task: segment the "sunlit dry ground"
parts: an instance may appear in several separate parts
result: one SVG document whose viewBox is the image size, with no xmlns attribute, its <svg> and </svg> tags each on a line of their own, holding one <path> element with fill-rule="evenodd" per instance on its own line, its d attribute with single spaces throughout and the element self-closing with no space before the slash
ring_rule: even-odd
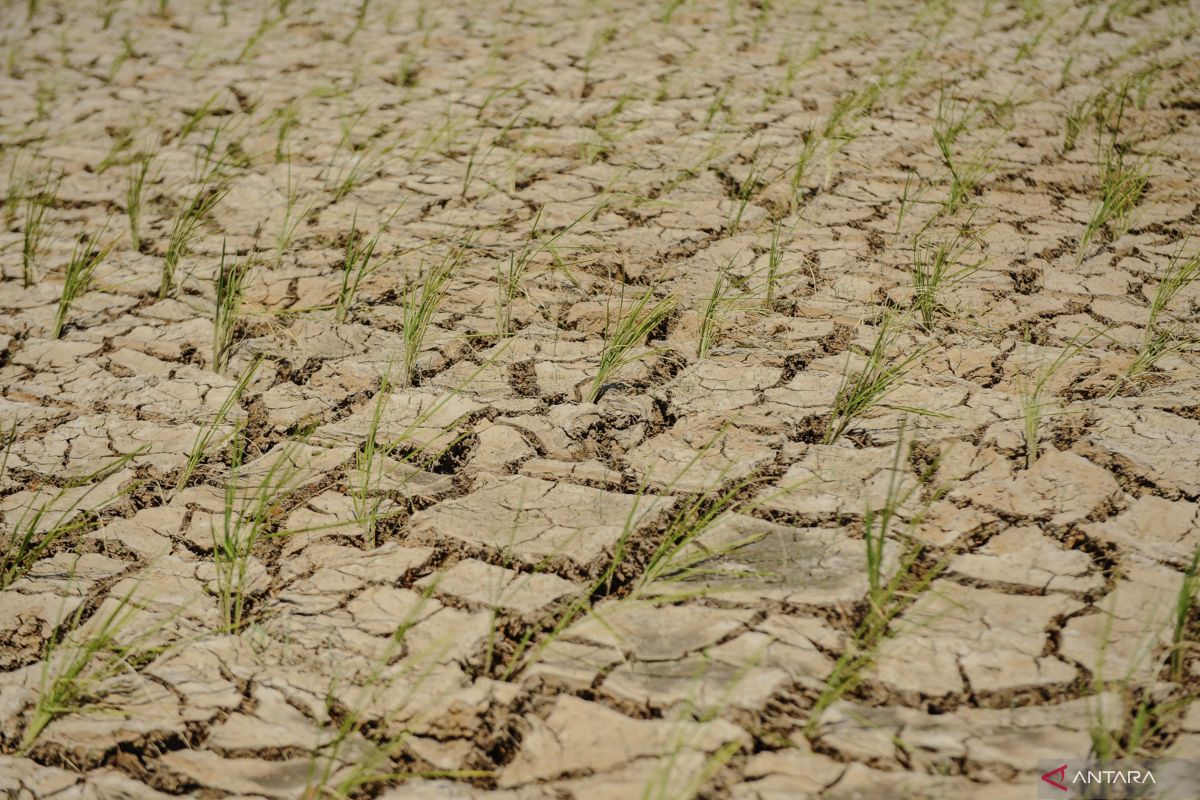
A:
<svg viewBox="0 0 1200 800">
<path fill-rule="evenodd" d="M 0 794 L 6 797 L 769 798 L 1029 798 L 1041 760 L 1085 754 L 1200 757 L 1195 597 L 1200 495 L 1200 241 L 1200 66 L 1196 3 L 1164 2 L 529 2 L 10 2 L 3 9 L 0 154 L 7 190 L 0 244 L 0 415 L 5 446 L 0 491 Z"/>
</svg>

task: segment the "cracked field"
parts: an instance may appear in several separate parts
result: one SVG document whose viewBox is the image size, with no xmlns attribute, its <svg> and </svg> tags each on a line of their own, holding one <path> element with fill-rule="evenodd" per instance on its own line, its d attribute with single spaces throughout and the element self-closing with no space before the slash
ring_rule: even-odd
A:
<svg viewBox="0 0 1200 800">
<path fill-rule="evenodd" d="M 737 0 L 426 2 L 422 0 L 7 0 L 0 11 L 5 58 L 0 79 L 0 595 L 0 798 L 174 798 L 591 799 L 1032 798 L 1043 759 L 1200 756 L 1200 239 L 1200 60 L 1197 2 Z"/>
</svg>

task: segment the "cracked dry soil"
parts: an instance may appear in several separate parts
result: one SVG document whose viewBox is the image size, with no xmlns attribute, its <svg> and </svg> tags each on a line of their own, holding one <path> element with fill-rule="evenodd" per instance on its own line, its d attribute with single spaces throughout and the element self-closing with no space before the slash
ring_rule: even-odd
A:
<svg viewBox="0 0 1200 800">
<path fill-rule="evenodd" d="M 0 244 L 0 545 L 0 796 L 11 798 L 861 798 L 1032 797 L 1039 760 L 1099 753 L 1200 759 L 1195 561 L 1200 543 L 1200 283 L 1185 279 L 1200 214 L 1200 42 L 1195 1 L 855 2 L 848 0 L 534 2 L 9 0 L 3 7 L 0 150 L 7 190 Z M 596 377 L 621 335 L 621 319 L 648 292 L 664 313 L 634 333 L 613 372 Z M 866 374 L 889 376 L 884 392 L 848 417 L 848 386 Z M 941 252 L 948 270 L 936 294 L 915 289 L 914 269 Z M 97 263 L 54 332 L 63 293 L 93 255 Z M 246 280 L 223 318 L 218 287 L 237 267 Z M 378 235 L 367 269 L 353 275 L 354 250 Z"/>
</svg>

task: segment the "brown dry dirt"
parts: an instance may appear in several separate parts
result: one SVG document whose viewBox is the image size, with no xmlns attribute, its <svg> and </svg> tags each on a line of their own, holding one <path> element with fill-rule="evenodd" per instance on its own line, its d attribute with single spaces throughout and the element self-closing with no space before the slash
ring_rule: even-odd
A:
<svg viewBox="0 0 1200 800">
<path fill-rule="evenodd" d="M 1200 216 L 1200 7 L 1195 2 L 738 0 L 430 2 L 8 0 L 0 14 L 6 58 L 0 76 L 0 165 L 8 182 L 0 244 L 0 546 L 0 796 L 8 798 L 808 798 L 1022 798 L 1032 796 L 1040 760 L 1099 753 L 1200 759 L 1195 561 L 1200 545 L 1200 281 L 1183 280 Z M 222 255 L 247 275 L 223 354 L 216 310 Z M 372 266 L 339 316 L 347 242 L 379 233 Z M 913 265 L 943 245 L 950 262 L 936 297 L 914 289 Z M 621 319 L 646 292 L 666 310 L 616 351 Z M 53 330 L 70 265 L 111 247 Z M 849 386 L 873 370 L 887 390 L 848 417 Z M 130 184 L 149 156 L 134 247 Z M 444 294 L 426 290 L 427 328 L 414 311 L 439 266 L 451 269 Z M 176 222 L 209 199 L 183 249 Z M 173 284 L 161 293 L 163 267 L 178 256 Z"/>
</svg>

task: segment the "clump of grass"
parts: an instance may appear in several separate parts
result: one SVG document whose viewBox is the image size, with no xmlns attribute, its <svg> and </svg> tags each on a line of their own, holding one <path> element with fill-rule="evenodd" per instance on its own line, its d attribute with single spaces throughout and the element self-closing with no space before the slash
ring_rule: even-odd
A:
<svg viewBox="0 0 1200 800">
<path fill-rule="evenodd" d="M 826 185 L 832 171 L 832 159 L 858 136 L 855 123 L 872 109 L 885 88 L 881 82 L 871 81 L 839 96 L 820 127 L 805 132 L 797 162 L 792 166 L 791 185 L 794 203 L 804 182 L 808 176 L 817 157 L 823 150 L 826 167 Z"/>
<path fill-rule="evenodd" d="M 940 96 L 933 130 L 933 138 L 943 162 L 950 174 L 950 185 L 948 195 L 942 206 L 947 214 L 953 214 L 974 194 L 977 187 L 995 170 L 986 152 L 971 157 L 960 155 L 956 146 L 961 135 L 969 130 L 980 110 L 975 105 L 956 101 L 943 92 Z"/>
<path fill-rule="evenodd" d="M 368 146 L 349 156 L 339 165 L 336 173 L 331 173 L 329 184 L 334 202 L 340 201 L 360 186 L 379 175 L 397 157 L 392 154 L 393 146 L 385 145 L 376 147 Z"/>
<path fill-rule="evenodd" d="M 742 300 L 734 294 L 740 290 L 744 289 L 748 279 L 740 279 L 731 272 L 733 257 L 720 267 L 712 289 L 702 312 L 697 349 L 697 358 L 702 359 L 706 358 L 726 324 L 727 315 L 733 312 L 753 312 L 759 309 L 759 302 Z M 767 265 L 768 271 L 765 293 L 769 295 L 773 292 L 773 283 L 778 280 L 778 264 L 774 257 L 770 257 Z M 752 274 L 760 272 L 761 268 Z"/>
<path fill-rule="evenodd" d="M 537 229 L 543 215 L 543 206 L 539 208 L 531 223 L 529 232 L 523 241 L 519 250 L 509 254 L 506 268 L 503 262 L 497 262 L 496 336 L 503 337 L 512 334 L 512 304 L 522 291 L 521 286 L 524 276 L 534 257 L 543 252 L 549 252 L 557 266 L 565 271 L 565 267 L 558 258 L 555 243 L 582 221 L 596 211 L 597 206 L 586 211 L 574 220 L 549 237 L 543 238 Z"/>
<path fill-rule="evenodd" d="M 90 474 L 69 483 L 44 497 L 40 491 L 31 503 L 18 516 L 0 551 L 0 590 L 5 589 L 28 572 L 37 561 L 90 526 L 97 513 L 116 500 L 119 495 L 108 498 L 87 509 L 84 504 L 101 480 L 123 467 L 143 452 L 143 448 L 133 452 L 122 455 Z M 73 489 L 88 484 L 88 488 L 66 503 Z"/>
<path fill-rule="evenodd" d="M 1075 147 L 1079 136 L 1083 131 L 1089 118 L 1097 112 L 1097 98 L 1093 95 L 1083 100 L 1073 104 L 1068 110 L 1064 123 L 1063 152 L 1071 152 Z"/>
<path fill-rule="evenodd" d="M 230 468 L 224 488 L 224 501 L 221 519 L 212 529 L 216 593 L 223 620 L 223 631 L 235 632 L 243 628 L 248 621 L 249 586 L 251 558 L 260 539 L 270 534 L 279 511 L 294 488 L 291 484 L 296 474 L 291 457 L 296 442 L 291 442 L 281 450 L 263 474 L 253 476 L 254 485 L 247 485 L 242 474 L 245 449 L 245 439 L 240 429 L 231 437 Z"/>
<path fill-rule="evenodd" d="M 774 309 L 775 294 L 780 276 L 780 267 L 782 263 L 783 251 L 780 241 L 781 222 L 777 222 L 773 227 L 771 240 L 769 248 L 764 298 L 764 309 L 770 311 Z"/>
<path fill-rule="evenodd" d="M 288 157 L 288 150 L 286 146 L 286 141 L 292 130 L 300 124 L 299 106 L 294 98 L 274 112 L 274 119 L 277 120 L 276 141 L 274 152 L 274 159 L 277 164 L 283 161 Z M 283 15 L 287 12 L 281 8 L 280 14 Z"/>
<path fill-rule="evenodd" d="M 17 220 L 17 212 L 30 187 L 32 179 L 18 152 L 10 162 L 5 197 L 3 205 L 5 223 L 11 226 Z"/>
<path fill-rule="evenodd" d="M 1145 337 L 1134 358 L 1121 376 L 1116 381 L 1107 394 L 1108 399 L 1115 397 L 1126 387 L 1136 383 L 1153 370 L 1164 357 L 1184 350 L 1191 340 L 1172 330 L 1155 330 Z"/>
<path fill-rule="evenodd" d="M 437 585 L 432 583 L 398 621 L 379 658 L 373 662 L 367 674 L 357 681 L 351 702 L 334 706 L 335 686 L 327 692 L 327 713 L 339 722 L 329 741 L 315 748 L 310 761 L 303 800 L 359 796 L 371 787 L 386 781 L 421 777 L 466 780 L 488 777 L 494 773 L 478 770 L 445 770 L 397 772 L 395 762 L 405 751 L 410 732 L 407 724 L 396 734 L 390 733 L 401 710 L 409 708 L 415 699 L 430 696 L 429 678 L 445 655 L 446 646 L 437 645 L 418 651 L 407 635 L 426 615 L 431 596 Z M 384 705 L 388 710 L 376 715 L 372 708 Z"/>
<path fill-rule="evenodd" d="M 649 353 L 635 351 L 651 333 L 667 320 L 676 307 L 676 299 L 672 294 L 655 301 L 653 287 L 639 297 L 620 318 L 611 336 L 606 339 L 596 374 L 584 398 L 585 402 L 594 403 L 610 380 L 619 370 L 646 357 Z"/>
<path fill-rule="evenodd" d="M 491 141 L 481 157 L 478 154 L 486 129 L 482 129 L 468 155 L 468 159 L 463 179 L 462 189 L 460 193 L 460 198 L 465 199 L 476 176 L 476 167 L 481 162 L 486 162 L 496 147 L 505 140 L 510 130 L 521 118 L 520 112 L 507 123 Z"/>
<path fill-rule="evenodd" d="M 1077 261 L 1081 262 L 1094 238 L 1102 230 L 1107 230 L 1112 240 L 1120 237 L 1129 227 L 1134 209 L 1139 205 L 1149 184 L 1151 176 L 1149 158 L 1132 155 L 1129 145 L 1119 140 L 1121 127 L 1128 101 L 1128 85 L 1120 93 L 1112 127 L 1112 133 L 1104 147 L 1102 156 L 1103 164 L 1100 181 L 1100 199 L 1081 236 L 1077 252 Z"/>
<path fill-rule="evenodd" d="M 187 118 L 181 127 L 177 135 L 177 141 L 182 142 L 203 123 L 206 118 L 212 113 L 216 102 L 221 93 L 221 89 L 214 93 L 198 107 L 187 114 Z"/>
<path fill-rule="evenodd" d="M 140 228 L 140 223 L 145 184 L 147 178 L 150 172 L 154 157 L 153 153 L 139 155 L 130 166 L 127 182 L 126 193 L 126 211 L 129 222 L 131 244 L 134 250 L 140 250 L 141 245 Z"/>
<path fill-rule="evenodd" d="M 502 262 L 497 262 L 497 274 L 498 290 L 497 295 L 496 332 L 499 337 L 508 336 L 512 331 L 512 306 L 521 290 L 522 279 L 532 259 L 540 249 L 534 244 L 537 240 L 537 229 L 544 207 L 540 207 L 531 224 L 530 230 L 519 251 L 508 255 L 507 270 L 502 267 Z"/>
<path fill-rule="evenodd" d="M 1052 401 L 1046 399 L 1046 392 L 1051 382 L 1061 369 L 1088 344 L 1093 341 L 1095 337 L 1082 344 L 1076 344 L 1080 334 L 1076 334 L 1050 365 L 1040 372 L 1031 386 L 1023 388 L 1020 400 L 1023 422 L 1023 431 L 1026 468 L 1032 467 L 1040 454 L 1039 443 L 1041 426 L 1046 416 L 1052 415 Z"/>
<path fill-rule="evenodd" d="M 230 441 L 232 435 L 217 442 L 218 433 L 231 411 L 239 402 L 262 362 L 261 356 L 252 362 L 243 372 L 234 388 L 230 391 L 212 419 L 199 429 L 188 454 L 188 459 L 177 480 L 174 489 L 176 493 L 184 488 L 201 463 L 214 446 Z"/>
<path fill-rule="evenodd" d="M 161 283 L 158 296 L 161 300 L 169 297 L 178 287 L 176 280 L 176 273 L 179 262 L 189 251 L 191 244 L 204 220 L 224 197 L 228 190 L 220 187 L 215 176 L 210 173 L 208 177 L 200 181 L 194 192 L 179 208 L 173 220 L 168 236 L 168 243 L 163 263 Z"/>
<path fill-rule="evenodd" d="M 409 281 L 405 288 L 403 303 L 403 357 L 401 383 L 402 387 L 412 386 L 417 376 L 417 363 L 429 326 L 445 298 L 449 287 L 457 272 L 464 250 L 460 248 L 452 248 L 435 264 L 421 275 L 417 281 Z"/>
<path fill-rule="evenodd" d="M 55 203 L 62 180 L 62 173 L 55 176 L 47 175 L 41 184 L 26 199 L 22 252 L 23 284 L 27 289 L 37 281 L 37 262 L 40 257 L 44 241 L 49 232 L 49 226 L 46 221 L 47 210 Z"/>
<path fill-rule="evenodd" d="M 152 646 L 148 640 L 161 628 L 161 624 L 151 626 L 122 643 L 121 636 L 139 611 L 132 601 L 136 587 L 118 600 L 101 605 L 98 616 L 61 642 L 52 638 L 45 653 L 38 697 L 24 730 L 19 752 L 27 753 L 49 723 L 62 715 L 80 710 L 101 700 L 112 680 L 149 662 L 161 652 L 161 647 Z M 74 615 L 73 623 L 78 626 L 84 606 Z"/>
<path fill-rule="evenodd" d="M 1159 318 L 1179 291 L 1188 287 L 1200 277 L 1200 250 L 1187 257 L 1182 256 L 1187 243 L 1186 241 L 1181 244 L 1169 261 L 1167 270 L 1159 282 L 1151 304 L 1147 326 L 1147 333 L 1151 332 L 1155 327 Z"/>
<path fill-rule="evenodd" d="M 276 267 L 281 264 L 285 252 L 292 241 L 299 226 L 309 215 L 316 204 L 317 198 L 311 196 L 301 208 L 299 201 L 299 192 L 291 177 L 291 164 L 289 155 L 288 160 L 288 188 L 284 215 L 281 221 L 279 230 L 276 236 L 275 259 Z"/>
<path fill-rule="evenodd" d="M 1186 571 L 1177 594 L 1173 617 L 1172 648 L 1170 658 L 1170 679 L 1177 682 L 1182 680 L 1189 653 L 1196 647 L 1196 642 L 1187 640 L 1188 630 L 1194 611 L 1197 595 L 1200 590 L 1200 548 L 1197 548 Z"/>
<path fill-rule="evenodd" d="M 806 733 L 813 736 L 825 710 L 858 685 L 864 672 L 873 662 L 880 645 L 891 632 L 891 623 L 920 596 L 945 567 L 944 561 L 919 570 L 923 547 L 913 540 L 912 531 L 921 523 L 933 502 L 943 493 L 936 489 L 914 514 L 904 511 L 936 469 L 935 463 L 917 480 L 902 487 L 903 464 L 907 446 L 902 425 L 894 454 L 887 491 L 882 507 L 866 506 L 864 517 L 864 543 L 867 566 L 868 596 L 862 619 L 855 629 L 852 640 L 837 661 L 811 711 L 806 726 Z M 890 577 L 884 573 L 887 540 L 898 535 L 907 542 L 907 548 L 896 564 L 896 568 Z M 904 522 L 903 531 L 894 530 L 899 522 Z"/>
<path fill-rule="evenodd" d="M 98 247 L 98 241 L 104 235 L 108 222 L 94 238 L 81 233 L 77 240 L 65 269 L 64 282 L 53 324 L 52 339 L 61 338 L 71 306 L 89 287 L 96 269 L 105 259 L 114 247 L 114 241 Z"/>
<path fill-rule="evenodd" d="M 354 300 L 361 282 L 380 267 L 384 263 L 378 260 L 372 261 L 380 237 L 399 209 L 396 210 L 383 224 L 370 240 L 361 235 L 356 227 L 357 211 L 352 219 L 351 230 L 347 237 L 342 266 L 342 278 L 336 304 L 335 316 L 338 323 L 346 323 L 353 308 Z"/>
<path fill-rule="evenodd" d="M 379 439 L 378 432 L 386 402 L 391 392 L 391 363 L 382 378 L 379 391 L 376 396 L 368 431 L 362 447 L 356 454 L 355 464 L 358 480 L 351 492 L 355 515 L 363 527 L 365 541 L 371 546 L 376 546 L 376 527 L 379 509 L 383 499 L 382 495 L 374 491 L 378 478 L 382 477 L 382 469 L 377 468 L 377 460 L 388 450 Z"/>
<path fill-rule="evenodd" d="M 726 228 L 730 234 L 737 233 L 741 225 L 741 221 L 748 206 L 765 184 L 766 173 L 770 170 L 774 162 L 774 155 L 769 159 L 765 159 L 760 156 L 759 149 L 755 149 L 748 172 L 742 180 L 735 182 L 729 221 Z"/>
<path fill-rule="evenodd" d="M 886 398 L 901 382 L 910 369 L 924 357 L 928 348 L 918 347 L 902 357 L 893 357 L 897 342 L 902 332 L 891 313 L 885 313 L 880 322 L 876 336 L 862 369 L 851 373 L 847 359 L 847 369 L 834 401 L 833 408 L 823 441 L 827 444 L 833 444 L 873 408 L 882 404 Z M 903 410 L 926 415 L 935 415 L 928 410 L 907 408 Z"/>
<path fill-rule="evenodd" d="M 213 324 L 213 370 L 221 373 L 227 368 L 242 308 L 247 279 L 253 266 L 251 260 L 228 261 L 225 244 L 223 241 L 221 259 L 215 278 L 215 300 Z"/>
<path fill-rule="evenodd" d="M 981 244 L 982 233 L 971 231 L 968 226 L 959 229 L 951 241 L 935 242 L 925 241 L 919 236 L 914 240 L 912 265 L 910 269 L 914 289 L 913 306 L 920 318 L 922 326 L 926 332 L 933 332 L 935 318 L 945 310 L 939 299 L 940 293 L 959 284 L 981 269 L 986 262 L 983 258 L 969 262 L 964 260 L 970 251 Z"/>
<path fill-rule="evenodd" d="M 952 214 L 964 205 L 969 198 L 974 195 L 980 184 L 994 171 L 994 167 L 986 153 L 981 153 L 971 157 L 961 157 L 947 144 L 940 139 L 936 142 L 943 162 L 950 174 L 950 184 L 946 200 L 942 203 L 946 214 Z"/>
<path fill-rule="evenodd" d="M 1181 351 L 1196 339 L 1171 326 L 1162 326 L 1159 321 L 1176 293 L 1200 278 L 1200 252 L 1194 253 L 1189 257 L 1183 257 L 1184 241 L 1172 256 L 1165 273 L 1159 282 L 1150 306 L 1146 327 L 1137 354 L 1124 373 L 1114 384 L 1108 393 L 1109 398 L 1115 397 L 1124 388 L 1152 370 L 1162 358 L 1172 353 Z"/>
</svg>

